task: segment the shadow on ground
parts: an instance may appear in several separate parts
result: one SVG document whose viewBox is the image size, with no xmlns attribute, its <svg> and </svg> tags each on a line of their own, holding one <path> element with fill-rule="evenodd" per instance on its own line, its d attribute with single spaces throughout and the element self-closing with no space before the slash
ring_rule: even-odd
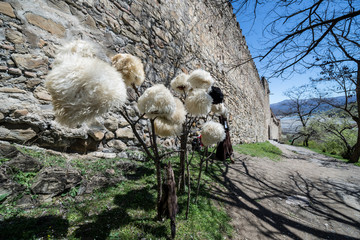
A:
<svg viewBox="0 0 360 240">
<path fill-rule="evenodd" d="M 360 209 L 347 202 L 345 198 L 349 198 L 356 202 L 360 197 L 360 188 L 329 180 L 310 181 L 297 172 L 288 175 L 281 181 L 275 181 L 271 178 L 267 178 L 254 167 L 249 168 L 248 161 L 245 157 L 237 160 L 237 164 L 227 165 L 221 176 L 210 173 L 214 179 L 224 185 L 226 189 L 215 188 L 209 193 L 209 197 L 226 204 L 229 212 L 234 221 L 239 223 L 236 239 L 240 238 L 257 239 L 277 239 L 281 238 L 292 239 L 360 239 L 360 225 L 359 221 Z M 302 201 L 296 205 L 286 204 L 286 200 L 300 196 Z"/>
<path fill-rule="evenodd" d="M 69 222 L 60 217 L 56 216 L 43 216 L 45 217 L 34 218 L 20 217 L 16 217 L 10 218 L 5 220 L 0 223 L 0 239 L 5 239 L 9 240 L 14 239 L 31 239 L 40 238 L 47 239 L 51 236 L 53 238 L 58 239 L 65 238 L 67 235 L 69 224 Z"/>
<path fill-rule="evenodd" d="M 101 213 L 97 215 L 95 221 L 87 224 L 82 225 L 76 230 L 75 235 L 77 238 L 86 239 L 106 239 L 109 237 L 111 230 L 120 228 L 133 222 L 138 226 L 136 227 L 143 229 L 145 233 L 150 233 L 158 238 L 166 237 L 167 232 L 165 226 L 151 226 L 146 223 L 142 224 L 140 220 L 146 220 L 144 219 L 139 219 L 135 217 L 132 217 L 127 213 L 129 209 L 145 210 L 145 211 L 153 209 L 156 204 L 154 198 L 147 188 L 143 188 L 136 190 L 132 190 L 123 195 L 117 195 L 114 200 L 114 202 L 118 207 Z"/>
</svg>

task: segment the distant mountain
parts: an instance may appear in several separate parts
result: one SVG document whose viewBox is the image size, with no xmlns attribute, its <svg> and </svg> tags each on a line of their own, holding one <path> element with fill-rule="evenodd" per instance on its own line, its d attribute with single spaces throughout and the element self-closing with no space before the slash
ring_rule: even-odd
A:
<svg viewBox="0 0 360 240">
<path fill-rule="evenodd" d="M 285 114 L 293 111 L 291 105 L 292 101 L 290 100 L 284 100 L 278 103 L 270 104 L 270 106 L 273 112 L 276 116 L 281 116 Z M 326 100 L 338 105 L 344 105 L 345 103 L 345 98 L 344 96 L 340 96 L 338 97 L 326 98 Z M 321 112 L 329 110 L 333 108 L 333 107 L 328 104 L 323 104 L 318 108 L 317 112 Z M 313 105 L 315 104 L 318 99 L 310 99 L 307 101 L 308 105 L 309 106 L 306 106 L 305 110 L 310 110 Z M 355 96 L 349 99 L 351 100 L 348 102 L 355 102 L 356 100 Z"/>
</svg>

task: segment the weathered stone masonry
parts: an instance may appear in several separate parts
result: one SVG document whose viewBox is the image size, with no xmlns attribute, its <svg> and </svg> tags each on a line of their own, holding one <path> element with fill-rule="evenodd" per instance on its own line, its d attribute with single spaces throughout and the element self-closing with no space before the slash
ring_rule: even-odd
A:
<svg viewBox="0 0 360 240">
<path fill-rule="evenodd" d="M 57 48 L 66 42 L 76 39 L 90 40 L 97 43 L 103 50 L 102 59 L 109 61 L 110 57 L 119 52 L 126 52 L 140 57 L 144 61 L 148 87 L 151 82 L 168 84 L 172 78 L 182 72 L 188 73 L 197 68 L 203 68 L 211 73 L 225 94 L 225 101 L 230 113 L 231 136 L 234 143 L 264 141 L 268 139 L 271 114 L 269 105 L 268 86 L 266 80 L 260 80 L 254 63 L 248 60 L 251 56 L 230 5 L 218 4 L 216 0 L 123 0 L 80 0 L 76 1 L 38 0 L 24 1 L 10 0 L 0 3 L 0 77 L 0 140 L 34 143 L 47 147 L 62 149 L 72 148 L 75 152 L 79 145 L 90 147 L 100 142 L 105 146 L 121 150 L 134 143 L 134 137 L 124 121 L 116 113 L 111 113 L 103 119 L 99 119 L 100 125 L 75 129 L 68 129 L 56 124 L 52 111 L 51 98 L 44 88 L 44 79 L 51 66 Z"/>
</svg>

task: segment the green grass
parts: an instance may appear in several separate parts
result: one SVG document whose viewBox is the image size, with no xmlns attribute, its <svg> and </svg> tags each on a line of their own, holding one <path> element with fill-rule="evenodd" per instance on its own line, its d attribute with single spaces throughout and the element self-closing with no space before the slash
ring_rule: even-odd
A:
<svg viewBox="0 0 360 240">
<path fill-rule="evenodd" d="M 25 154 L 37 159 L 41 161 L 44 165 L 44 167 L 50 167 L 54 166 L 61 167 L 65 167 L 67 166 L 67 162 L 65 157 L 58 155 L 54 155 L 40 151 L 36 151 L 31 149 L 24 148 L 20 148 L 19 146 L 18 150 Z"/>
<path fill-rule="evenodd" d="M 15 206 L 15 201 L 0 205 L 0 214 L 4 218 L 0 223 L 0 239 L 36 239 L 40 238 L 47 239 L 167 239 L 171 236 L 169 220 L 156 221 L 156 181 L 154 165 L 152 162 L 138 163 L 136 170 L 130 170 L 125 173 L 120 170 L 116 170 L 117 163 L 121 159 L 104 159 L 90 160 L 80 159 L 68 161 L 61 157 L 26 150 L 34 157 L 50 166 L 55 166 L 58 162 L 61 166 L 65 163 L 69 166 L 79 169 L 84 176 L 100 173 L 105 173 L 106 169 L 111 168 L 115 169 L 116 174 L 127 174 L 130 180 L 124 181 L 112 186 L 100 189 L 91 194 L 78 196 L 78 188 L 72 188 L 69 192 L 53 198 L 50 202 L 42 203 L 35 208 L 23 209 Z M 186 199 L 186 194 L 178 195 L 179 211 L 177 218 L 177 230 L 176 239 L 226 239 L 231 238 L 232 230 L 229 217 L 220 203 L 216 204 L 209 198 L 209 194 L 211 186 L 218 184 L 212 176 L 221 175 L 222 165 L 212 164 L 209 168 L 209 174 L 204 173 L 197 205 L 193 202 L 194 196 L 190 207 L 189 219 L 185 221 Z M 192 189 L 195 189 L 199 157 L 193 159 L 192 170 Z M 31 176 L 22 175 L 17 179 L 24 184 L 29 184 Z M 163 162 L 172 161 L 174 170 L 178 170 L 178 158 L 172 157 Z"/>
<path fill-rule="evenodd" d="M 233 148 L 241 154 L 249 155 L 253 157 L 261 157 L 261 158 L 265 157 L 275 161 L 279 161 L 281 158 L 282 151 L 278 148 L 268 142 L 263 142 L 261 143 L 257 143 L 245 144 L 237 145 Z"/>
</svg>

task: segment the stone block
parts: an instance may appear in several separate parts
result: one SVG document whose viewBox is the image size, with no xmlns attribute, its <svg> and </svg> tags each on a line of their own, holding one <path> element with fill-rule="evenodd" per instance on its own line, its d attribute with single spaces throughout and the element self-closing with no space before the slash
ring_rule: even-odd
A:
<svg viewBox="0 0 360 240">
<path fill-rule="evenodd" d="M 110 140 L 115 138 L 115 134 L 111 132 L 106 132 L 105 134 L 105 138 L 106 140 Z"/>
<path fill-rule="evenodd" d="M 135 139 L 135 137 L 132 130 L 129 128 L 121 128 L 119 129 L 115 132 L 116 136 L 116 138 L 125 139 Z"/>
<path fill-rule="evenodd" d="M 31 79 L 26 82 L 26 86 L 29 88 L 32 88 L 38 85 L 42 82 L 40 79 Z"/>
<path fill-rule="evenodd" d="M 96 23 L 94 19 L 89 15 L 87 15 L 84 20 L 85 24 L 93 28 L 96 28 Z"/>
<path fill-rule="evenodd" d="M 24 35 L 20 32 L 16 30 L 11 29 L 7 29 L 6 32 L 6 39 L 14 44 L 22 44 L 26 42 Z"/>
<path fill-rule="evenodd" d="M 123 22 L 128 25 L 132 27 L 134 30 L 139 31 L 141 29 L 141 25 L 134 19 L 128 14 L 127 13 L 123 13 L 122 18 Z"/>
<path fill-rule="evenodd" d="M 21 118 L 19 117 L 25 116 L 29 113 L 27 109 L 17 109 L 19 110 L 15 110 L 14 113 L 14 117 L 17 118 Z"/>
<path fill-rule="evenodd" d="M 66 30 L 64 26 L 51 20 L 52 19 L 47 19 L 41 16 L 31 13 L 26 13 L 25 16 L 28 22 L 46 31 L 50 32 L 50 33 L 59 37 L 64 37 L 65 35 L 65 30 Z"/>
<path fill-rule="evenodd" d="M 45 88 L 40 86 L 41 87 L 37 87 L 34 92 L 34 96 L 38 99 L 46 101 L 50 101 L 52 100 L 51 95 L 47 92 Z"/>
<path fill-rule="evenodd" d="M 123 142 L 120 140 L 115 139 L 110 141 L 106 144 L 110 147 L 120 151 L 123 151 L 127 149 L 127 145 Z"/>
<path fill-rule="evenodd" d="M 82 179 L 80 173 L 75 170 L 71 169 L 65 169 L 57 167 L 49 167 L 41 170 L 38 174 L 35 179 L 33 185 L 32 183 L 31 190 L 36 194 L 41 194 L 54 196 L 59 194 L 77 185 Z"/>
<path fill-rule="evenodd" d="M 16 68 L 9 68 L 8 71 L 9 74 L 18 75 L 22 75 L 22 71 L 20 69 Z"/>
<path fill-rule="evenodd" d="M 93 130 L 89 130 L 88 133 L 95 141 L 100 141 L 104 138 L 105 134 L 101 131 Z"/>
<path fill-rule="evenodd" d="M 37 74 L 33 72 L 25 71 L 24 73 L 25 77 L 32 78 L 38 77 L 37 76 Z"/>
<path fill-rule="evenodd" d="M 14 13 L 14 11 L 12 7 L 9 3 L 5 2 L 0 2 L 0 13 L 2 13 L 13 18 L 15 18 L 16 17 Z"/>
<path fill-rule="evenodd" d="M 104 122 L 104 126 L 110 131 L 115 132 L 118 128 L 118 123 L 117 119 L 113 117 L 111 117 L 107 118 Z"/>
<path fill-rule="evenodd" d="M 5 44 L 3 44 L 2 43 L 1 48 L 12 51 L 16 49 L 13 47 L 13 46 Z"/>
<path fill-rule="evenodd" d="M 121 30 L 121 32 L 122 34 L 130 39 L 135 41 L 138 42 L 141 40 L 140 36 L 138 36 L 129 31 L 124 28 Z"/>
<path fill-rule="evenodd" d="M 26 93 L 26 91 L 16 88 L 10 88 L 2 87 L 1 89 L 0 87 L 0 92 L 7 93 L 22 93 L 22 94 Z"/>
<path fill-rule="evenodd" d="M 14 141 L 23 143 L 33 138 L 37 135 L 35 131 L 30 128 L 26 129 L 12 129 L 10 130 L 4 127 L 0 127 L 0 138 L 1 140 L 10 141 Z"/>
<path fill-rule="evenodd" d="M 42 56 L 33 54 L 12 54 L 11 56 L 17 66 L 21 69 L 33 71 L 34 70 L 38 70 L 42 71 L 46 73 L 48 69 L 48 59 L 46 56 Z"/>
<path fill-rule="evenodd" d="M 117 154 L 116 156 L 116 153 L 112 153 L 98 152 L 93 152 L 91 155 L 98 158 L 111 159 L 116 158 Z"/>
</svg>

